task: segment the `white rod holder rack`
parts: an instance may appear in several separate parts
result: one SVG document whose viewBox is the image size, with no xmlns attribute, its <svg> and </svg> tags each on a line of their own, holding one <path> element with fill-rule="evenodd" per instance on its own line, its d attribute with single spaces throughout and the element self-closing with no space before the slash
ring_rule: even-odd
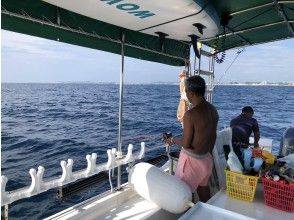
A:
<svg viewBox="0 0 294 220">
<path fill-rule="evenodd" d="M 77 180 L 89 177 L 104 171 L 110 170 L 117 167 L 143 158 L 145 154 L 145 143 L 141 141 L 141 148 L 139 153 L 133 154 L 133 145 L 129 144 L 126 156 L 119 155 L 121 156 L 117 157 L 117 153 L 115 148 L 107 150 L 108 162 L 96 165 L 97 155 L 95 152 L 90 155 L 86 155 L 87 164 L 87 168 L 74 172 L 72 172 L 73 165 L 74 161 L 72 159 L 68 159 L 67 162 L 63 160 L 60 163 L 62 170 L 62 175 L 58 177 L 53 177 L 48 180 L 43 180 L 43 176 L 46 168 L 39 166 L 37 170 L 32 168 L 28 171 L 31 177 L 31 182 L 30 186 L 18 189 L 13 191 L 7 192 L 6 189 L 6 185 L 9 179 L 5 176 L 1 176 L 1 205 L 3 206 L 24 198 L 28 198 L 46 191 L 50 189 L 62 186 L 77 181 Z"/>
</svg>

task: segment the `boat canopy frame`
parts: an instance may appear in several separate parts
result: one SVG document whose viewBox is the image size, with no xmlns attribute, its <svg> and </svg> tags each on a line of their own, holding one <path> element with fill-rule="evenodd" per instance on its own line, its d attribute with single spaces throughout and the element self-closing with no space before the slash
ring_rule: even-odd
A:
<svg viewBox="0 0 294 220">
<path fill-rule="evenodd" d="M 125 56 L 176 66 L 183 66 L 189 62 L 191 42 L 175 40 L 165 37 L 162 46 L 162 37 L 150 35 L 120 27 L 100 21 L 63 9 L 40 0 L 2 0 L 1 10 L 2 22 L 2 29 L 21 33 L 71 44 L 109 52 L 117 54 L 121 54 L 121 36 L 123 32 L 125 36 Z M 262 43 L 275 41 L 294 37 L 294 1 L 262 0 L 242 1 L 244 0 L 205 0 L 214 7 L 224 27 L 217 36 L 205 39 L 198 39 L 204 44 L 215 49 L 216 53 L 229 49 L 243 47 Z"/>
<path fill-rule="evenodd" d="M 221 18 L 228 20 L 223 32 L 214 37 L 202 40 L 202 43 L 215 49 L 219 52 L 221 51 L 264 43 L 293 38 L 294 36 L 294 1 L 290 0 L 286 1 L 270 0 L 256 0 L 252 1 L 232 0 L 221 1 L 219 0 L 211 0 L 211 1 Z"/>
<path fill-rule="evenodd" d="M 125 55 L 129 57 L 171 65 L 178 66 L 184 66 L 190 55 L 190 43 L 171 39 L 164 39 L 164 51 L 159 37 L 146 34 L 130 30 L 100 21 L 69 11 L 47 3 L 40 0 L 25 0 L 21 1 L 15 0 L 3 0 L 1 5 L 2 29 L 6 30 L 30 35 L 47 39 L 100 50 L 117 54 L 121 54 L 121 37 L 124 32 L 125 38 Z"/>
<path fill-rule="evenodd" d="M 120 94 L 119 124 L 118 145 L 118 151 L 121 155 L 122 140 L 123 91 L 124 71 L 124 56 L 125 56 L 177 66 L 183 66 L 189 62 L 191 42 L 182 41 L 166 38 L 162 43 L 162 38 L 130 30 L 80 15 L 76 13 L 60 8 L 39 0 L 2 0 L 1 11 L 3 29 L 57 41 L 109 52 L 121 55 Z M 212 38 L 199 40 L 205 44 L 213 48 L 218 52 L 229 49 L 290 38 L 294 37 L 293 25 L 294 21 L 294 1 L 260 0 L 245 1 L 243 0 L 211 0 L 210 2 L 215 8 L 223 25 L 224 32 Z M 1 197 L 2 203 L 7 204 L 19 199 L 31 196 L 54 187 L 69 183 L 75 180 L 67 173 L 72 173 L 71 170 L 67 171 L 65 169 L 63 177 L 54 180 L 54 184 L 50 183 L 41 187 L 37 184 L 32 185 L 33 187 L 25 188 L 9 195 L 5 193 L 6 179 L 1 187 L 5 195 Z M 104 164 L 97 167 L 95 156 L 88 164 L 87 169 L 76 173 L 76 176 L 84 178 L 98 173 L 98 168 L 102 170 L 118 167 L 118 189 L 121 185 L 120 170 L 121 165 L 143 157 L 146 148 L 142 144 L 140 154 L 136 157 L 131 157 L 131 153 L 125 157 L 129 160 L 118 158 L 114 162 L 115 155 L 108 156 L 111 163 Z M 38 182 L 42 182 L 40 178 Z"/>
</svg>

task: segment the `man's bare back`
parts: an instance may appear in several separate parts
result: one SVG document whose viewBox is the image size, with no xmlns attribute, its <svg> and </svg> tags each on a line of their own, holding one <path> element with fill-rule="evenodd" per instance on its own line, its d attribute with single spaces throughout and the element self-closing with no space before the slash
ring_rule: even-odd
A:
<svg viewBox="0 0 294 220">
<path fill-rule="evenodd" d="M 184 130 L 183 134 L 184 142 L 188 144 L 183 146 L 186 150 L 196 154 L 204 154 L 210 152 L 211 154 L 216 138 L 216 131 L 218 120 L 218 115 L 217 111 L 213 105 L 203 99 L 203 100 L 193 108 L 185 113 L 184 120 Z"/>
<path fill-rule="evenodd" d="M 186 112 L 183 118 L 183 135 L 180 137 L 170 137 L 165 141 L 170 145 L 176 144 L 182 146 L 181 154 L 179 158 L 177 170 L 175 175 L 179 178 L 184 181 L 190 186 L 193 192 L 196 188 L 200 201 L 205 202 L 210 198 L 210 190 L 208 184 L 208 180 L 212 172 L 213 162 L 211 154 L 216 138 L 216 132 L 218 120 L 218 114 L 214 106 L 206 101 L 204 97 L 206 88 L 205 81 L 202 77 L 195 75 L 186 79 L 185 84 L 185 91 L 188 100 L 194 107 L 190 110 Z M 196 154 L 205 156 L 203 157 L 197 157 Z M 205 171 L 200 167 L 206 167 Z M 187 152 L 193 153 L 195 155 L 192 155 Z M 188 165 L 185 166 L 186 160 Z"/>
</svg>

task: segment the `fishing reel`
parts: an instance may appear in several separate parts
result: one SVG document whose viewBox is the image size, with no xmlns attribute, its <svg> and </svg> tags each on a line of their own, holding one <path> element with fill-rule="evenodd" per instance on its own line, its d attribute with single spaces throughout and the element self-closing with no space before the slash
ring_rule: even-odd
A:
<svg viewBox="0 0 294 220">
<path fill-rule="evenodd" d="M 167 142 L 168 139 L 174 136 L 172 134 L 171 132 L 166 132 L 162 134 L 162 139 L 165 143 L 166 151 L 168 154 L 170 151 L 170 146 Z"/>
<path fill-rule="evenodd" d="M 162 139 L 164 142 L 168 142 L 166 141 L 173 136 L 171 132 L 166 132 L 162 134 Z"/>
</svg>

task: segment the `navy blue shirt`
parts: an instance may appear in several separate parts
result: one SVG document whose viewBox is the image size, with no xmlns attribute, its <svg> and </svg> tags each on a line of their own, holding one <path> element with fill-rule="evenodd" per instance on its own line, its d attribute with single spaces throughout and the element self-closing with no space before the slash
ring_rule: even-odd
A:
<svg viewBox="0 0 294 220">
<path fill-rule="evenodd" d="M 230 126 L 232 129 L 232 141 L 233 145 L 236 145 L 242 147 L 248 147 L 249 145 L 249 138 L 252 132 L 259 132 L 259 128 L 258 123 L 256 119 L 251 117 L 247 117 L 243 114 L 242 114 L 231 120 L 230 125 Z"/>
</svg>

